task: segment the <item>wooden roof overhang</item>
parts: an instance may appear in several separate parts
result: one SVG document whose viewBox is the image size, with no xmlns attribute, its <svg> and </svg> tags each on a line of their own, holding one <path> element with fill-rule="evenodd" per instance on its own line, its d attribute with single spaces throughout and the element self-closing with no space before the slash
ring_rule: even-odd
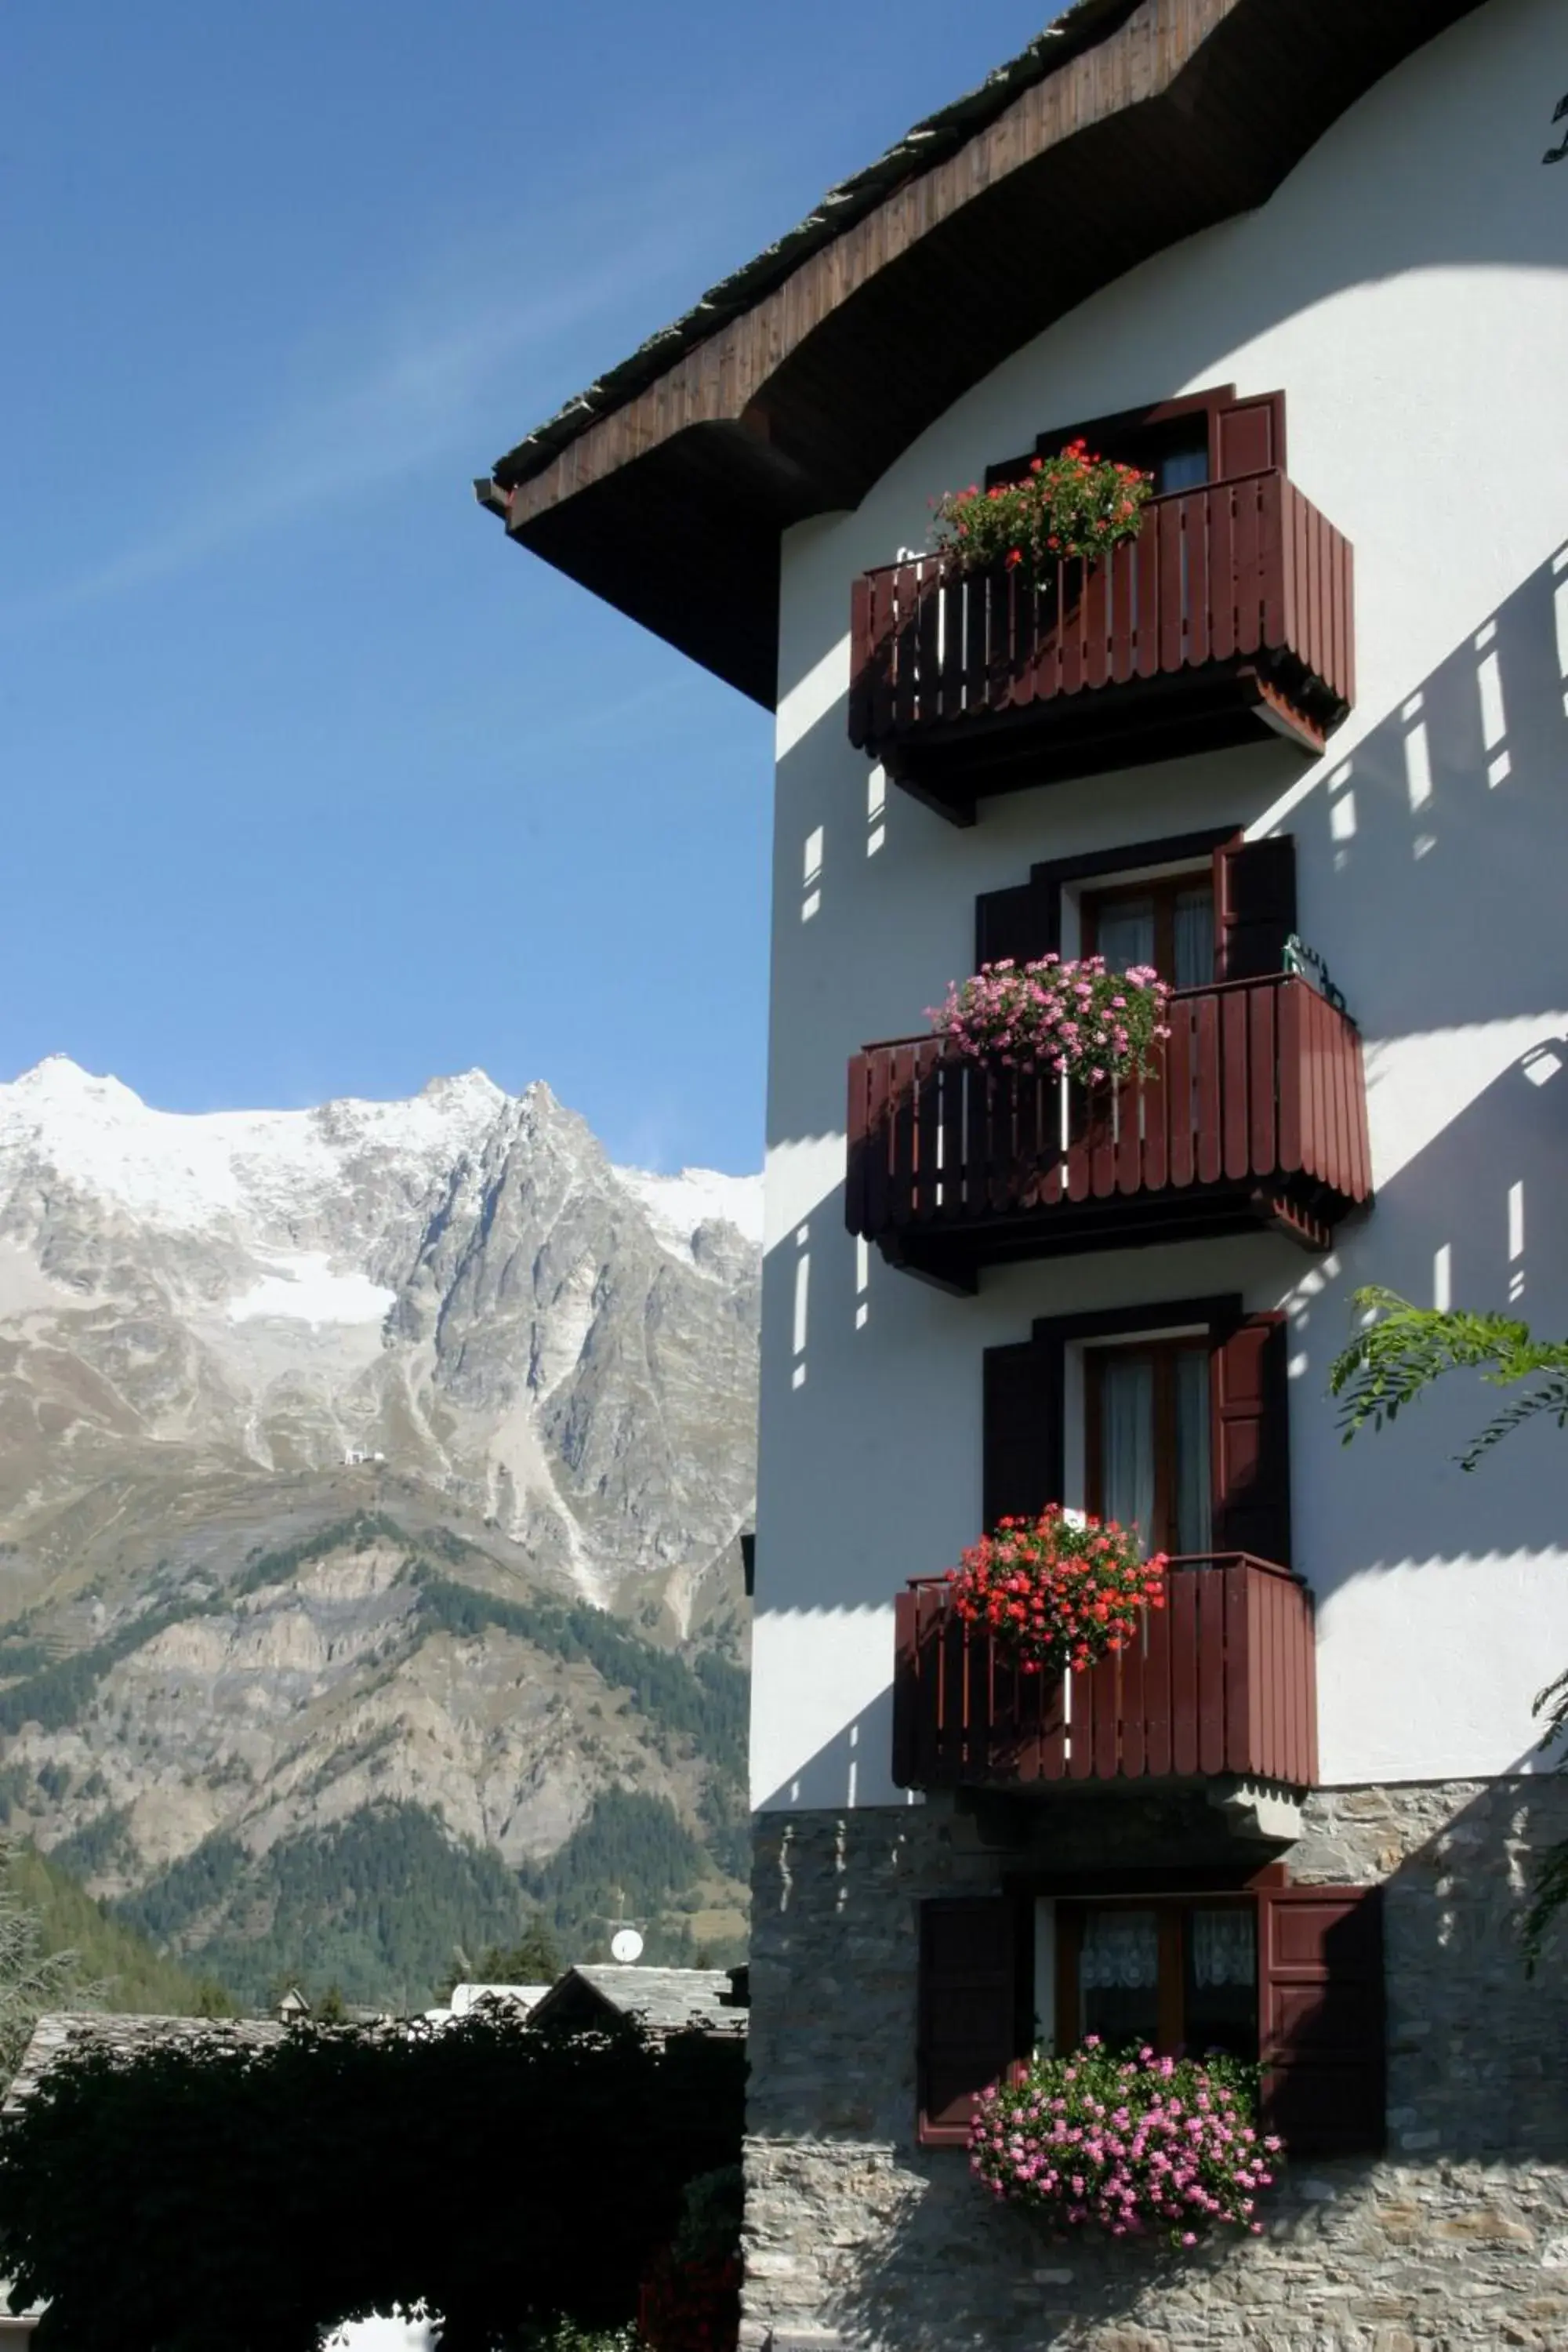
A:
<svg viewBox="0 0 1568 2352">
<path fill-rule="evenodd" d="M 1156 251 L 1263 202 L 1333 121 L 1405 57 L 1479 5 L 1479 0 L 1079 0 L 1018 58 L 827 200 L 816 215 L 504 457 L 475 490 L 511 537 L 768 709 L 774 706 L 780 531 L 806 516 L 854 507 L 903 449 L 963 394 L 1046 327 Z"/>
</svg>

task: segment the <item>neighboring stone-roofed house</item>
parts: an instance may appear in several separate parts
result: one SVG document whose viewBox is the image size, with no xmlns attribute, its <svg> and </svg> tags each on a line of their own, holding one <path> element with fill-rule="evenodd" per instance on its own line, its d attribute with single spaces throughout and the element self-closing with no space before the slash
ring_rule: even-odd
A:
<svg viewBox="0 0 1568 2352">
<path fill-rule="evenodd" d="M 653 2032 L 664 2034 L 696 2028 L 717 2034 L 745 2035 L 748 2011 L 738 1999 L 730 1970 L 582 1963 L 567 1969 L 531 2012 L 534 2021 L 592 2024 L 610 2014 L 621 2018 L 640 2017 Z"/>
<path fill-rule="evenodd" d="M 66 2011 L 45 2014 L 38 2021 L 4 2104 L 8 2111 L 28 2096 L 50 2068 L 69 2052 L 108 2050 L 126 2057 L 138 2056 L 154 2049 L 174 2044 L 214 2042 L 248 2049 L 263 2049 L 282 2041 L 289 2028 L 274 2021 L 194 2019 L 187 2017 Z"/>
<path fill-rule="evenodd" d="M 461 1982 L 454 1986 L 447 2009 L 429 2012 L 432 2017 L 461 2018 L 487 2004 L 524 2016 L 531 2015 L 552 1989 L 549 1983 L 521 1985 Z"/>
</svg>

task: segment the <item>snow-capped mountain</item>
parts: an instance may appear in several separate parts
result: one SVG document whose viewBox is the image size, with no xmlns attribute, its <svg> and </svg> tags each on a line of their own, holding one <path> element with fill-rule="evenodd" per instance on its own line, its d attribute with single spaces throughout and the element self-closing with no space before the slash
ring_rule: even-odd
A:
<svg viewBox="0 0 1568 2352">
<path fill-rule="evenodd" d="M 354 1454 L 376 1455 L 571 1571 L 601 1599 L 623 1573 L 687 1565 L 729 1542 L 749 1499 L 754 1292 L 761 1181 L 697 1170 L 671 1178 L 612 1167 L 586 1127 L 539 1084 L 512 1099 L 478 1071 L 432 1083 L 405 1103 L 336 1102 L 308 1111 L 175 1115 L 149 1108 L 128 1087 L 55 1056 L 0 1091 L 0 1405 L 11 1443 L 0 1463 L 0 1528 L 41 1566 L 66 1567 L 47 1536 L 50 1506 L 109 1466 L 142 1474 L 195 1448 L 205 1465 L 326 1472 Z M 658 1425 L 638 1426 L 627 1382 L 658 1400 Z M 725 1444 L 710 1442 L 716 1397 Z"/>
<path fill-rule="evenodd" d="M 48 1822 L 23 1797 L 29 1826 L 77 1835 L 107 1808 L 79 1790 L 100 1781 L 128 1827 L 104 1885 L 128 1885 L 242 1821 L 265 1838 L 348 1812 L 369 1783 L 358 1767 L 321 1778 L 324 1733 L 292 1748 L 260 1666 L 242 1704 L 277 1733 L 239 1803 L 220 1795 L 236 1751 L 220 1697 L 246 1634 L 243 1608 L 219 1640 L 220 1601 L 247 1558 L 366 1510 L 412 1534 L 437 1528 L 479 1546 L 495 1579 L 633 1613 L 656 1639 L 676 1641 L 732 1604 L 733 1544 L 752 1492 L 761 1180 L 692 1170 L 669 1177 L 613 1166 L 586 1126 L 539 1084 L 512 1098 L 479 1072 L 434 1080 L 408 1102 L 334 1101 L 313 1110 L 175 1115 L 147 1107 L 128 1087 L 55 1056 L 0 1090 L 0 1710 L 27 1679 L 7 1676 L 5 1627 L 15 1664 L 112 1650 L 89 1721 L 14 1724 L 6 1767 L 75 1787 Z M 542 1850 L 581 1820 L 595 1774 L 520 1753 L 498 1719 L 487 1748 L 453 1699 L 435 1706 L 442 1724 L 425 1783 L 398 1764 L 397 1790 L 506 1853 Z M 149 1700 L 138 1683 L 172 1642 L 207 1696 L 186 1714 L 209 1725 L 133 1769 L 102 1725 Z M 342 1660 L 385 1614 L 386 1576 L 365 1562 L 343 1584 Z M 507 1778 L 550 1781 L 526 1831 Z M 309 1685 L 308 1708 L 330 1700 L 335 1679 L 324 1654 Z M 136 1650 L 135 1628 L 155 1616 L 154 1661 Z"/>
</svg>

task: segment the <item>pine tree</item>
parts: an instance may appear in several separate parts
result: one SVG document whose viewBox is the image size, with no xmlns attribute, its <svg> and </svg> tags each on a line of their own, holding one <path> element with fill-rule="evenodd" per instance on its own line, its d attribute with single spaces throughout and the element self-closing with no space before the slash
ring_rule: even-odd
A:
<svg viewBox="0 0 1568 2352">
<path fill-rule="evenodd" d="M 46 1951 L 42 1919 L 36 1909 L 19 1899 L 5 1882 L 5 1874 L 11 1850 L 0 1843 L 0 2080 L 8 2083 L 21 2060 L 40 2014 L 68 2004 L 76 2009 L 100 2006 L 101 1988 L 83 1983 L 79 1955 L 71 1950 Z"/>
</svg>

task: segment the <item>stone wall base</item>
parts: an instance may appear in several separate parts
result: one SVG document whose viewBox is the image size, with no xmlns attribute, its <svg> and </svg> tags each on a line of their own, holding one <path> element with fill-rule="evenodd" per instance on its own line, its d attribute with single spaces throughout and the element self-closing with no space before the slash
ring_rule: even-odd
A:
<svg viewBox="0 0 1568 2352">
<path fill-rule="evenodd" d="M 1265 2236 L 1194 2249 L 1050 2242 L 1035 2221 L 982 2197 L 961 2153 L 914 2145 L 916 1905 L 928 1894 L 984 1891 L 1019 1864 L 1016 1843 L 939 1806 L 762 1817 L 758 1828 L 752 1969 L 752 2062 L 743 2344 L 754 2352 L 1032 2352 L 1047 2346 L 1079 2352 L 1568 2352 L 1568 1992 L 1559 1955 L 1532 1984 L 1524 1978 L 1516 1937 L 1531 1850 L 1568 1834 L 1568 1784 L 1552 1779 L 1320 1792 L 1288 1860 L 1298 1881 L 1384 1885 L 1389 2023 L 1389 2150 L 1385 2158 L 1291 2165 L 1268 2201 Z M 1037 1817 L 1053 1861 L 1072 1864 L 1074 1844 L 1130 1860 L 1171 1826 L 1125 1800 L 1119 1812 L 1089 1805 Z"/>
<path fill-rule="evenodd" d="M 1052 2244 L 1026 2216 L 995 2209 L 971 2184 L 963 2155 L 939 2151 L 921 2163 L 900 2162 L 889 2148 L 752 2140 L 748 2148 L 749 2292 L 744 2346 L 886 2347 L 888 2352 L 959 2352 L 959 2347 L 1083 2347 L 1083 2352 L 1496 2352 L 1508 2346 L 1558 2352 L 1568 2346 L 1568 2172 L 1479 2164 L 1326 2166 L 1290 2179 L 1273 2202 L 1267 2238 L 1194 2250 Z"/>
</svg>

